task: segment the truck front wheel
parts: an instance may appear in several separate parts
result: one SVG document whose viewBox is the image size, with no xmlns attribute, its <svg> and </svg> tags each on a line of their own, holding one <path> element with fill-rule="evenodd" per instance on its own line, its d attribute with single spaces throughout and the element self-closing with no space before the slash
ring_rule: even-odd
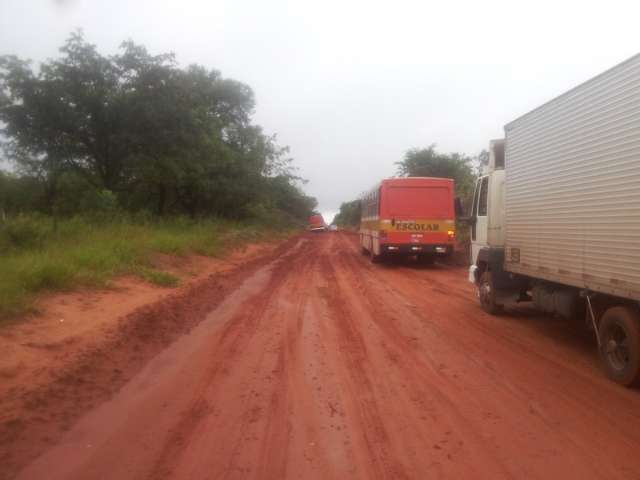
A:
<svg viewBox="0 0 640 480">
<path fill-rule="evenodd" d="M 621 385 L 630 386 L 640 380 L 640 319 L 636 310 L 626 307 L 611 307 L 604 313 L 599 326 L 599 334 L 601 343 L 600 350 L 600 357 L 608 377 Z"/>
<path fill-rule="evenodd" d="M 478 287 L 478 292 L 481 308 L 488 313 L 494 315 L 502 311 L 503 307 L 504 306 L 496 302 L 496 292 L 494 288 L 491 272 L 485 271 L 482 275 Z"/>
</svg>

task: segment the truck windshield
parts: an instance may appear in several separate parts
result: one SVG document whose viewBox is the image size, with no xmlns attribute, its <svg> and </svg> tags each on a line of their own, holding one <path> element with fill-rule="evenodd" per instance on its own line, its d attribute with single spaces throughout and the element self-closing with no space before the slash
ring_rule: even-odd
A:
<svg viewBox="0 0 640 480">
<path fill-rule="evenodd" d="M 387 191 L 385 211 L 392 216 L 400 216 L 418 218 L 453 218 L 453 203 L 452 194 L 449 188 L 443 186 L 433 187 L 420 186 L 416 187 L 407 186 L 397 187 L 392 186 Z"/>
</svg>

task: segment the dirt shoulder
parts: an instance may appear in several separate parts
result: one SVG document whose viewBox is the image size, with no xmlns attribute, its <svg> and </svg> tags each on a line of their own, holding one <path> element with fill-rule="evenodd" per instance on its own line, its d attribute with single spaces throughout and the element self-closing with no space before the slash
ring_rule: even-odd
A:
<svg viewBox="0 0 640 480">
<path fill-rule="evenodd" d="M 82 413 L 110 397 L 152 357 L 178 337 L 191 329 L 228 293 L 257 268 L 280 254 L 288 242 L 250 244 L 235 250 L 223 258 L 158 256 L 154 261 L 155 266 L 176 275 L 182 281 L 178 288 L 160 288 L 131 275 L 115 279 L 107 290 L 84 290 L 47 295 L 37 302 L 37 312 L 0 328 L 0 453 L 0 478 L 10 478 L 17 468 L 33 458 L 66 431 Z"/>
</svg>

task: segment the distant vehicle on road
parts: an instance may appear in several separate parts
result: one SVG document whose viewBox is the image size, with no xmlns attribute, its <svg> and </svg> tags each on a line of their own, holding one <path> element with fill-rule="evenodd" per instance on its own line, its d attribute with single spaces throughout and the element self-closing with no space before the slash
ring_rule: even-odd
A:
<svg viewBox="0 0 640 480">
<path fill-rule="evenodd" d="M 455 218 L 454 183 L 453 179 L 422 177 L 385 179 L 361 198 L 361 218 L 359 234 L 362 252 L 370 254 L 372 262 L 377 262 L 385 257 L 396 256 L 414 256 L 426 263 L 431 263 L 438 256 L 447 256 L 453 254 L 455 239 Z"/>
<path fill-rule="evenodd" d="M 334 231 L 338 231 L 338 226 L 334 224 L 330 224 L 332 225 L 329 225 L 329 231 L 336 232 Z"/>
<path fill-rule="evenodd" d="M 637 55 L 505 125 L 505 138 L 490 142 L 489 164 L 477 182 L 471 214 L 472 255 L 469 279 L 477 285 L 481 307 L 489 313 L 496 313 L 506 306 L 529 301 L 538 310 L 568 318 L 582 318 L 594 330 L 602 363 L 610 379 L 624 385 L 640 382 L 640 55 Z"/>
<path fill-rule="evenodd" d="M 327 230 L 327 225 L 323 217 L 319 214 L 314 214 L 309 219 L 308 230 L 314 232 L 323 232 Z"/>
</svg>

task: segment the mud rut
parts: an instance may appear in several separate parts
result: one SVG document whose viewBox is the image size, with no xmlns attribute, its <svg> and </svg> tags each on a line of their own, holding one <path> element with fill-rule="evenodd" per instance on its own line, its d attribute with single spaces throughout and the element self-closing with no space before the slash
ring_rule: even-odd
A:
<svg viewBox="0 0 640 480">
<path fill-rule="evenodd" d="M 371 265 L 350 234 L 303 235 L 287 254 L 259 268 L 192 330 L 157 355 L 109 401 L 88 412 L 58 442 L 23 470 L 19 478 L 138 479 L 311 478 L 640 478 L 640 393 L 608 383 L 595 364 L 592 340 L 576 326 L 521 310 L 503 319 L 482 314 L 461 268 L 440 266 L 421 268 L 409 265 Z"/>
</svg>

